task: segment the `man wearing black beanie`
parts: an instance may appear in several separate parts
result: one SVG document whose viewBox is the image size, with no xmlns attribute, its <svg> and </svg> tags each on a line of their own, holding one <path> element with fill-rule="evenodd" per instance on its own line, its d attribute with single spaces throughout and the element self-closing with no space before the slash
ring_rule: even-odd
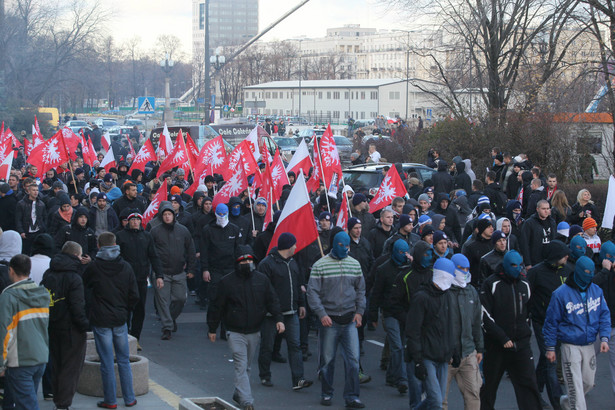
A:
<svg viewBox="0 0 615 410">
<path fill-rule="evenodd" d="M 472 275 L 472 285 L 480 290 L 482 283 L 482 281 L 487 278 L 482 278 L 480 274 L 480 259 L 486 254 L 492 250 L 493 246 L 491 242 L 491 238 L 494 231 L 490 218 L 485 218 L 477 221 L 475 233 L 476 233 L 475 237 L 472 243 L 468 245 L 463 253 L 468 259 L 470 263 L 470 272 Z"/>
</svg>

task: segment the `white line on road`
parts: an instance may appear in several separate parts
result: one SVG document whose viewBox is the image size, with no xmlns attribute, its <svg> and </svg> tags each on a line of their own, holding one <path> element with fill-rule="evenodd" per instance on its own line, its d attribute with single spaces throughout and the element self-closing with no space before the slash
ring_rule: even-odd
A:
<svg viewBox="0 0 615 410">
<path fill-rule="evenodd" d="M 381 347 L 384 347 L 384 343 L 379 342 L 374 340 L 367 340 L 365 341 Z"/>
</svg>

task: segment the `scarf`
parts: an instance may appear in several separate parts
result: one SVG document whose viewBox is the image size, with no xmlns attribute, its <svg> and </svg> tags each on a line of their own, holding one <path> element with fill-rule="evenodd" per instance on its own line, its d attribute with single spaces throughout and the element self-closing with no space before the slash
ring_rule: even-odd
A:
<svg viewBox="0 0 615 410">
<path fill-rule="evenodd" d="M 68 211 L 62 211 L 60 207 L 58 210 L 58 211 L 60 215 L 67 223 L 71 223 L 72 216 L 74 211 L 72 207 L 70 207 Z"/>
</svg>

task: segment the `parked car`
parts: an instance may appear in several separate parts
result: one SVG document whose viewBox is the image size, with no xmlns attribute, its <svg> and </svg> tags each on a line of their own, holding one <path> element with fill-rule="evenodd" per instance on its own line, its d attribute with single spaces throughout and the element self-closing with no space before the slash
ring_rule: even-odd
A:
<svg viewBox="0 0 615 410">
<path fill-rule="evenodd" d="M 301 138 L 305 140 L 306 144 L 309 144 L 311 142 L 314 135 L 320 136 L 320 135 L 324 134 L 325 130 L 326 129 L 321 129 L 316 128 L 312 129 L 306 129 L 302 130 L 299 134 L 294 136 L 294 137 L 298 145 L 301 141 Z"/>
<path fill-rule="evenodd" d="M 369 164 L 353 166 L 343 170 L 344 182 L 352 187 L 356 191 L 359 189 L 368 188 L 370 195 L 375 195 L 384 177 L 383 168 L 386 166 L 393 166 L 393 164 L 387 163 L 381 163 L 377 164 Z M 436 171 L 422 164 L 414 163 L 403 163 L 402 168 L 407 173 L 416 172 L 420 181 L 423 182 L 431 178 Z"/>
<path fill-rule="evenodd" d="M 87 130 L 91 129 L 86 121 L 80 120 L 70 120 L 65 123 L 65 126 L 71 129 L 75 134 L 79 134 L 80 130 Z"/>
<path fill-rule="evenodd" d="M 334 140 L 336 145 L 342 166 L 351 166 L 351 157 L 353 145 L 351 141 L 347 137 L 340 135 L 333 135 Z M 313 139 L 308 144 L 308 148 L 311 155 L 313 152 Z M 317 136 L 318 140 L 320 141 L 321 134 Z"/>
<path fill-rule="evenodd" d="M 119 126 L 120 125 L 116 119 L 110 118 L 97 118 L 94 122 L 96 125 L 104 131 L 106 131 L 113 127 Z"/>
<path fill-rule="evenodd" d="M 124 120 L 124 125 L 129 126 L 135 126 L 142 127 L 144 126 L 144 122 L 142 120 L 134 118 L 129 118 Z"/>
<path fill-rule="evenodd" d="M 274 137 L 273 139 L 278 146 L 280 151 L 280 154 L 286 157 L 290 158 L 295 153 L 298 148 L 298 144 L 294 138 L 284 137 Z"/>
</svg>

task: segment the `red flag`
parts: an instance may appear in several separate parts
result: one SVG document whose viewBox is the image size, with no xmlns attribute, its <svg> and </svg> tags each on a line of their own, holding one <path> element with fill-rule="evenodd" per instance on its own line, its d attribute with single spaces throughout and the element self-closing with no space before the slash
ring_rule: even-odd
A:
<svg viewBox="0 0 615 410">
<path fill-rule="evenodd" d="M 221 174 L 227 157 L 223 139 L 221 135 L 206 142 L 201 149 L 194 164 L 196 175 L 203 178 L 207 175 L 212 175 L 215 173 Z"/>
<path fill-rule="evenodd" d="M 165 159 L 160 166 L 157 174 L 157 178 L 165 172 L 170 170 L 176 167 L 183 168 L 187 175 L 190 171 L 190 168 L 188 158 L 188 154 L 182 133 L 180 128 L 177 138 L 176 143 L 169 154 Z"/>
<path fill-rule="evenodd" d="M 92 144 L 91 140 L 84 138 L 86 137 L 82 135 L 82 154 L 84 162 L 85 163 L 91 166 L 95 163 L 93 162 L 97 160 L 97 156 Z"/>
<path fill-rule="evenodd" d="M 268 249 L 267 254 L 273 247 L 277 246 L 277 242 L 280 235 L 285 232 L 290 232 L 297 238 L 297 244 L 296 252 L 300 251 L 318 238 L 318 233 L 304 177 L 301 173 L 292 189 L 281 214 Z"/>
<path fill-rule="evenodd" d="M 309 172 L 310 168 L 312 167 L 312 163 L 307 145 L 304 139 L 302 138 L 298 148 L 291 159 L 286 169 L 287 173 L 293 171 L 297 176 L 299 173 L 301 169 L 306 176 Z"/>
<path fill-rule="evenodd" d="M 157 213 L 161 202 L 167 200 L 167 183 L 166 178 L 156 193 L 153 200 L 151 202 L 143 215 L 142 226 L 146 227 L 149 222 Z"/>
<path fill-rule="evenodd" d="M 259 140 L 260 141 L 262 137 L 267 137 L 269 136 L 262 126 L 256 125 L 245 139 L 245 140 L 254 156 L 254 160 L 257 161 L 261 158 L 261 153 L 259 150 L 260 145 Z"/>
<path fill-rule="evenodd" d="M 37 177 L 42 177 L 48 170 L 59 167 L 62 164 L 68 162 L 69 158 L 68 154 L 61 140 L 62 136 L 61 131 L 58 131 L 54 136 L 33 149 L 30 156 L 27 160 L 28 163 L 36 166 L 38 170 Z"/>
<path fill-rule="evenodd" d="M 9 127 L 6 127 L 3 134 L 0 134 L 3 142 L 7 140 L 12 151 L 13 146 L 14 147 L 18 147 L 22 145 L 16 137 Z M 14 153 L 13 158 L 17 158 L 17 154 L 18 154 L 17 150 L 14 150 L 13 155 Z"/>
<path fill-rule="evenodd" d="M 245 175 L 252 175 L 258 168 L 248 143 L 244 140 L 235 147 L 235 148 L 227 158 L 223 169 L 222 170 L 222 174 L 225 180 L 227 180 L 231 178 L 238 167 L 243 164 L 244 171 Z"/>
<path fill-rule="evenodd" d="M 27 138 L 24 138 L 24 149 L 26 157 L 28 157 L 30 154 L 33 148 L 33 146 Z"/>
<path fill-rule="evenodd" d="M 0 164 L 0 179 L 2 179 L 6 181 L 9 179 L 12 166 L 12 163 L 13 159 L 11 155 L 6 155 L 4 159 Z"/>
<path fill-rule="evenodd" d="M 36 114 L 35 116 L 35 120 L 34 122 L 32 136 L 33 136 L 32 141 L 33 142 L 35 146 L 40 144 L 40 143 L 44 142 L 44 139 L 40 130 L 39 124 L 37 118 Z"/>
<path fill-rule="evenodd" d="M 319 188 L 322 177 L 322 174 L 319 157 L 319 148 L 318 139 L 314 137 L 314 145 L 313 154 L 314 158 L 313 163 L 313 172 L 310 178 L 307 183 L 307 187 L 310 192 L 315 192 Z"/>
<path fill-rule="evenodd" d="M 347 225 L 349 217 L 349 209 L 348 205 L 347 196 L 344 192 L 341 197 L 343 197 L 337 219 L 336 226 L 340 227 L 345 230 L 347 229 Z"/>
<path fill-rule="evenodd" d="M 71 160 L 76 160 L 77 156 L 76 152 L 80 143 L 82 142 L 82 139 L 69 128 L 64 126 L 61 131 L 61 137 L 66 150 L 69 154 Z"/>
<path fill-rule="evenodd" d="M 339 155 L 333 135 L 329 124 L 326 130 L 321 137 L 319 143 L 321 164 L 323 173 L 323 180 L 328 190 L 333 179 L 333 175 L 337 175 L 337 181 L 341 180 L 343 176 Z"/>
<path fill-rule="evenodd" d="M 109 133 L 107 132 L 105 132 L 102 137 L 101 139 L 101 143 L 106 152 L 107 151 L 108 151 L 111 145 L 111 138 Z"/>
<path fill-rule="evenodd" d="M 100 165 L 102 167 L 107 171 L 105 172 L 109 172 L 110 168 L 118 166 L 117 165 L 115 159 L 115 158 L 112 147 L 110 147 L 108 151 L 106 153 Z"/>
<path fill-rule="evenodd" d="M 192 138 L 188 132 L 186 134 L 186 147 L 188 151 L 192 168 L 196 170 L 196 166 L 197 160 L 199 156 L 199 151 L 197 146 Z"/>
<path fill-rule="evenodd" d="M 134 161 L 135 156 L 136 158 L 136 153 L 133 147 L 132 143 L 131 138 L 127 138 L 127 140 L 129 147 L 130 151 L 129 153 Z"/>
<path fill-rule="evenodd" d="M 173 145 L 168 128 L 165 122 L 163 131 L 159 138 L 158 145 L 157 154 L 160 159 L 161 154 L 166 157 L 170 155 L 173 149 Z"/>
<path fill-rule="evenodd" d="M 212 203 L 212 209 L 216 210 L 216 206 L 220 203 L 226 204 L 232 196 L 239 196 L 248 186 L 247 179 L 245 175 L 243 167 L 240 166 L 235 169 L 235 172 L 230 179 L 229 179 L 215 196 Z"/>
<path fill-rule="evenodd" d="M 393 199 L 396 197 L 404 197 L 407 193 L 404 185 L 397 171 L 396 167 L 391 166 L 380 186 L 375 197 L 374 197 L 370 203 L 370 212 L 373 213 L 391 204 Z"/>
<path fill-rule="evenodd" d="M 273 196 L 272 201 L 274 202 L 278 201 L 281 197 L 284 185 L 291 185 L 287 175 L 282 161 L 277 149 L 272 163 L 270 168 L 271 176 Z"/>
<path fill-rule="evenodd" d="M 133 162 L 129 171 L 130 175 L 135 168 L 143 172 L 147 163 L 151 161 L 156 161 L 157 159 L 153 145 L 148 138 L 140 149 L 137 155 L 133 158 Z"/>
</svg>

